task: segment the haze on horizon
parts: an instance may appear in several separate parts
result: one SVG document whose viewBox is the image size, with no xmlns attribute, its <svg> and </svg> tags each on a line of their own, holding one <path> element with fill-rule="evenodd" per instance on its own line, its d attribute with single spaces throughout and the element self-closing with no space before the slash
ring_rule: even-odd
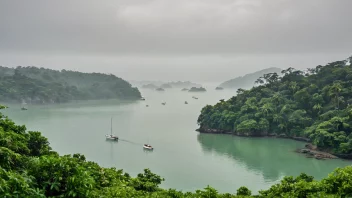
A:
<svg viewBox="0 0 352 198">
<path fill-rule="evenodd" d="M 302 69 L 346 58 L 352 55 L 351 45 L 352 41 L 351 9 L 352 0 L 312 0 L 308 1 L 298 0 L 187 0 L 107 0 L 103 1 L 93 0 L 62 0 L 58 1 L 36 0 L 27 1 L 15 0 L 1 0 L 0 5 L 0 65 L 12 67 L 19 66 L 35 66 L 56 69 L 67 69 L 88 72 L 112 73 L 127 80 L 160 80 L 164 81 L 187 80 L 198 82 L 221 82 L 241 75 L 270 67 L 286 68 L 291 67 Z"/>
</svg>

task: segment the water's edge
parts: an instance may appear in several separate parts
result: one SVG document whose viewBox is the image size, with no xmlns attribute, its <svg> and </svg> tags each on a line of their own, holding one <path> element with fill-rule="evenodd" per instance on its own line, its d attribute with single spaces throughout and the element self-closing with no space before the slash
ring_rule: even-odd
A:
<svg viewBox="0 0 352 198">
<path fill-rule="evenodd" d="M 307 143 L 304 148 L 298 149 L 295 151 L 298 153 L 302 153 L 306 155 L 306 157 L 312 158 L 313 157 L 320 160 L 321 159 L 335 159 L 339 158 L 343 159 L 352 160 L 352 155 L 346 154 L 338 154 L 331 152 L 318 150 L 315 145 L 312 144 L 310 139 L 309 138 L 301 137 L 294 137 L 283 134 L 268 133 L 266 132 L 254 135 L 252 135 L 249 133 L 236 133 L 232 131 L 221 130 L 217 129 L 209 129 L 199 128 L 195 130 L 200 133 L 217 134 L 229 135 L 243 137 L 270 138 L 274 138 L 289 139 L 302 142 L 306 142 Z"/>
</svg>

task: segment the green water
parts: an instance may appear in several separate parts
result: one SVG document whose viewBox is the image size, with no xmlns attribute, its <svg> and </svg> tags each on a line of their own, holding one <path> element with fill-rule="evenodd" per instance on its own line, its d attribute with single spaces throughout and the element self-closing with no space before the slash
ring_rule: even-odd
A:
<svg viewBox="0 0 352 198">
<path fill-rule="evenodd" d="M 148 168 L 167 179 L 161 187 L 174 188 L 186 191 L 191 191 L 211 185 L 222 192 L 234 192 L 241 186 L 246 186 L 255 192 L 264 189 L 277 182 L 285 175 L 292 175 L 297 176 L 300 172 L 305 172 L 319 179 L 324 177 L 336 167 L 341 167 L 351 164 L 351 161 L 333 160 L 321 161 L 307 158 L 293 151 L 297 148 L 303 147 L 303 143 L 285 139 L 251 138 L 234 137 L 226 135 L 200 134 L 194 131 L 197 127 L 196 121 L 202 107 L 207 104 L 214 104 L 220 99 L 227 99 L 236 93 L 233 91 L 220 91 L 210 90 L 206 93 L 189 93 L 174 89 L 165 91 L 164 93 L 146 90 L 141 90 L 147 100 L 134 102 L 106 101 L 97 101 L 73 103 L 62 105 L 32 106 L 28 104 L 28 111 L 20 111 L 20 106 L 12 105 L 3 112 L 19 124 L 25 124 L 29 130 L 41 131 L 49 140 L 53 149 L 62 154 L 83 153 L 90 160 L 98 162 L 102 166 L 120 168 L 133 175 L 142 172 L 144 168 Z M 105 141 L 105 134 L 110 134 L 110 119 L 113 115 L 113 132 L 122 139 L 118 142 Z M 142 147 L 145 142 L 154 146 L 155 150 L 151 152 L 145 152 Z M 198 100 L 192 99 L 192 96 L 198 96 Z M 165 106 L 160 104 L 165 101 Z M 189 104 L 183 104 L 187 100 Z"/>
</svg>

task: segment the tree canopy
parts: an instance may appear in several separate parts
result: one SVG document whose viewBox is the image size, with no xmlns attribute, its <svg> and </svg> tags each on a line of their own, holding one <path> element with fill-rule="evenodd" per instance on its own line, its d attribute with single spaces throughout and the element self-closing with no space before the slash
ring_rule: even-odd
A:
<svg viewBox="0 0 352 198">
<path fill-rule="evenodd" d="M 281 74 L 273 73 L 264 74 L 263 76 L 256 80 L 257 85 L 249 90 L 237 89 L 237 95 L 226 101 L 222 101 L 212 106 L 208 105 L 203 108 L 198 118 L 198 123 L 200 126 L 200 131 L 206 131 L 210 129 L 216 129 L 220 132 L 231 132 L 238 135 L 246 135 L 250 136 L 263 135 L 279 135 L 291 137 L 303 137 L 312 141 L 319 149 L 343 156 L 351 156 L 352 152 L 352 105 L 352 66 L 347 64 L 346 61 L 336 61 L 323 66 L 318 66 L 305 72 L 291 68 L 282 71 Z"/>
</svg>

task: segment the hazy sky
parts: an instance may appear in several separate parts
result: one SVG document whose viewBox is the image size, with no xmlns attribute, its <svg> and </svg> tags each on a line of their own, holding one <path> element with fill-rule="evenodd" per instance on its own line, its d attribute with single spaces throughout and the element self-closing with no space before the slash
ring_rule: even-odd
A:
<svg viewBox="0 0 352 198">
<path fill-rule="evenodd" d="M 352 54 L 351 46 L 352 42 L 352 0 L 93 0 L 0 0 L 0 65 L 13 67 L 19 65 L 25 66 L 32 65 L 57 69 L 69 69 L 82 71 L 111 73 L 129 80 L 180 80 L 205 81 L 223 81 L 240 75 L 269 67 L 294 67 L 302 69 L 337 60 L 345 59 Z"/>
</svg>

